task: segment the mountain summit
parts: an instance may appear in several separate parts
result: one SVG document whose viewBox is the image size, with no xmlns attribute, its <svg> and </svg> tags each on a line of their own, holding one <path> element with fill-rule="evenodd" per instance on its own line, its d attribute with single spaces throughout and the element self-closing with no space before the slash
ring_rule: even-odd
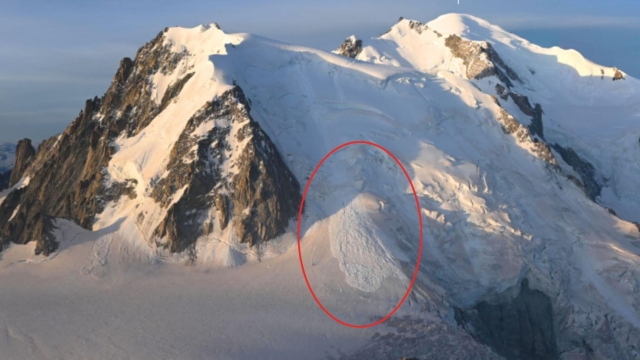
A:
<svg viewBox="0 0 640 360">
<path fill-rule="evenodd" d="M 52 270 L 47 275 L 93 285 L 87 278 L 140 286 L 148 291 L 133 308 L 140 309 L 184 287 L 194 292 L 189 306 L 205 306 L 213 295 L 216 309 L 196 317 L 174 308 L 166 314 L 173 321 L 203 320 L 200 334 L 220 320 L 229 339 L 213 341 L 222 359 L 241 346 L 249 358 L 308 358 L 308 351 L 330 348 L 328 338 L 344 358 L 499 358 L 538 359 L 637 358 L 640 347 L 640 169 L 639 82 L 621 70 L 592 63 L 574 50 L 542 48 L 471 15 L 448 14 L 427 23 L 402 19 L 376 39 L 349 38 L 332 53 L 246 34 L 227 34 L 215 24 L 190 28 L 167 28 L 138 50 L 136 57 L 122 59 L 106 95 L 90 99 L 63 133 L 44 141 L 33 155 L 25 144 L 12 187 L 0 193 L 0 242 L 5 262 L 13 269 L 37 266 Z M 314 168 L 331 149 L 351 140 L 367 140 L 386 147 L 404 164 L 419 199 L 424 241 L 420 271 L 411 297 L 380 333 L 340 333 L 313 305 L 300 278 L 295 243 L 295 224 L 304 186 Z M 397 303 L 397 292 L 407 287 L 417 257 L 419 236 L 413 194 L 395 163 L 380 150 L 354 147 L 340 151 L 324 164 L 308 190 L 302 220 L 302 255 L 324 301 L 352 321 L 366 323 Z M 149 274 L 157 263 L 162 274 L 175 261 L 214 270 L 206 279 L 180 269 L 180 276 Z M 226 316 L 244 316 L 249 312 L 257 324 L 242 328 Z M 158 330 L 153 342 L 174 341 L 173 331 Z M 373 310 L 352 311 L 355 302 L 366 300 Z M 186 352 L 198 345 L 189 336 L 180 340 Z M 144 356 L 181 357 L 155 349 Z M 147 288 L 143 279 L 148 275 L 163 288 Z M 0 280 L 19 274 L 0 267 Z M 99 309 L 106 318 L 113 303 Z M 121 357 L 116 348 L 107 347 L 112 357 Z M 136 322 L 136 312 L 122 322 Z M 76 289 L 71 281 L 59 286 Z M 291 315 L 300 322 L 286 323 Z M 25 248 L 40 256 L 26 255 Z"/>
</svg>

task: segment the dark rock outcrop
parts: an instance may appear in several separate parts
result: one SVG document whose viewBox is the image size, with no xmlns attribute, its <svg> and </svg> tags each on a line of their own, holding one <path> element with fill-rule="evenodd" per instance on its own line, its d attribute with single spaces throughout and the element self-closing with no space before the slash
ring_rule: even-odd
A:
<svg viewBox="0 0 640 360">
<path fill-rule="evenodd" d="M 22 244 L 36 240 L 36 252 L 48 255 L 56 246 L 50 233 L 52 217 L 73 219 L 85 228 L 90 228 L 95 214 L 102 210 L 99 194 L 103 187 L 102 182 L 104 175 L 102 169 L 108 161 L 110 151 L 108 143 L 102 136 L 105 132 L 105 128 L 91 118 L 100 106 L 100 99 L 87 100 L 85 108 L 60 136 L 46 142 L 41 145 L 32 165 L 26 170 L 30 178 L 29 185 L 20 192 L 19 208 L 5 201 L 0 207 L 0 236 L 16 243 Z"/>
<path fill-rule="evenodd" d="M 602 186 L 597 179 L 597 173 L 595 167 L 589 162 L 580 157 L 572 148 L 563 147 L 558 144 L 553 144 L 552 147 L 568 165 L 572 167 L 576 173 L 580 176 L 581 182 L 576 183 L 582 188 L 585 193 L 592 201 L 596 201 L 602 190 Z"/>
<path fill-rule="evenodd" d="M 559 167 L 557 161 L 548 144 L 543 140 L 538 139 L 534 137 L 530 129 L 527 128 L 518 121 L 514 117 L 501 107 L 497 116 L 498 121 L 500 121 L 502 129 L 505 134 L 513 134 L 519 142 L 524 143 L 528 142 L 532 143 L 533 152 L 541 159 L 555 168 Z M 494 96 L 497 105 L 500 106 L 500 104 Z"/>
<path fill-rule="evenodd" d="M 411 20 L 410 22 L 409 20 L 409 28 L 418 33 L 418 34 L 422 34 L 424 30 L 425 31 L 429 29 L 427 25 L 422 23 L 418 21 Z"/>
<path fill-rule="evenodd" d="M 351 58 L 356 58 L 358 54 L 362 51 L 362 40 L 358 39 L 354 36 L 351 36 L 344 41 L 334 52 L 334 53 Z"/>
<path fill-rule="evenodd" d="M 513 85 L 512 81 L 522 82 L 517 73 L 506 64 L 494 49 L 490 43 L 486 42 L 472 41 L 463 39 L 459 36 L 454 34 L 445 39 L 445 45 L 449 48 L 453 56 L 462 59 L 466 69 L 466 75 L 468 79 L 481 79 L 491 76 L 495 76 L 510 89 Z"/>
<path fill-rule="evenodd" d="M 498 83 L 496 86 L 496 93 L 504 100 L 511 98 L 521 111 L 523 113 L 527 116 L 531 117 L 531 122 L 529 126 L 529 129 L 532 135 L 539 137 L 540 139 L 544 139 L 544 131 L 542 117 L 544 112 L 540 104 L 536 104 L 532 107 L 528 97 L 506 88 Z"/>
<path fill-rule="evenodd" d="M 544 112 L 540 104 L 536 103 L 535 107 L 533 109 L 533 113 L 532 120 L 529 126 L 530 131 L 535 135 L 537 135 L 540 139 L 544 139 L 544 129 L 543 125 L 542 116 Z"/>
<path fill-rule="evenodd" d="M 211 232 L 211 224 L 203 220 L 209 210 L 215 207 L 220 228 L 225 230 L 230 220 L 234 220 L 235 233 L 240 241 L 254 245 L 283 234 L 290 218 L 296 217 L 301 198 L 299 184 L 284 162 L 275 146 L 260 126 L 250 115 L 250 105 L 240 87 L 236 86 L 204 106 L 189 121 L 172 150 L 171 158 L 167 167 L 168 175 L 161 179 L 153 189 L 152 196 L 162 207 L 168 207 L 168 214 L 154 232 L 158 245 L 162 245 L 175 252 L 184 250 L 195 243 L 198 237 Z M 194 136 L 194 130 L 204 123 L 213 121 L 217 124 L 204 137 Z M 222 167 L 233 169 L 233 175 L 224 175 Z M 183 195 L 175 202 L 174 196 L 184 187 Z M 240 144 L 232 148 L 233 143 Z"/>
<path fill-rule="evenodd" d="M 455 308 L 455 318 L 459 325 L 463 326 L 479 341 L 491 347 L 494 351 L 508 359 L 537 360 L 553 360 L 559 358 L 552 304 L 550 297 L 541 291 L 529 288 L 528 280 L 524 279 L 521 284 L 519 294 L 513 298 L 495 302 L 481 301 L 472 308 L 467 310 Z"/>
<path fill-rule="evenodd" d="M 100 114 L 111 122 L 118 123 L 113 132 L 118 133 L 124 129 L 128 136 L 134 136 L 148 125 L 180 91 L 190 76 L 185 76 L 173 86 L 173 90 L 162 99 L 152 99 L 153 89 L 150 80 L 153 75 L 159 72 L 166 76 L 176 70 L 178 64 L 184 57 L 189 55 L 186 50 L 178 53 L 171 51 L 172 45 L 171 41 L 165 41 L 163 31 L 151 41 L 138 50 L 135 60 L 127 58 L 123 59 L 109 89 L 103 99 L 104 103 L 100 110 Z M 161 102 L 160 107 L 155 101 Z"/>
<path fill-rule="evenodd" d="M 619 69 L 615 68 L 614 69 L 614 75 L 612 80 L 614 81 L 621 80 L 625 80 L 625 78 L 623 74 Z"/>
<path fill-rule="evenodd" d="M 428 25 L 418 21 L 413 20 L 409 20 L 409 28 L 419 34 L 422 34 L 426 31 L 432 31 L 438 37 L 442 37 L 442 34 L 435 30 L 428 27 Z"/>
<path fill-rule="evenodd" d="M 23 139 L 18 142 L 16 150 L 16 157 L 15 164 L 12 170 L 11 175 L 9 182 L 9 187 L 11 187 L 20 181 L 24 174 L 31 161 L 36 153 L 35 149 L 32 145 L 30 139 Z"/>
<path fill-rule="evenodd" d="M 499 83 L 495 85 L 496 91 L 496 92 L 499 97 L 505 101 L 509 99 L 510 92 L 501 84 Z"/>
<path fill-rule="evenodd" d="M 177 97 L 177 96 L 182 90 L 184 86 L 194 74 L 193 72 L 187 74 L 174 83 L 169 86 L 165 92 L 161 101 L 159 108 L 159 112 L 165 109 L 173 99 Z"/>
</svg>

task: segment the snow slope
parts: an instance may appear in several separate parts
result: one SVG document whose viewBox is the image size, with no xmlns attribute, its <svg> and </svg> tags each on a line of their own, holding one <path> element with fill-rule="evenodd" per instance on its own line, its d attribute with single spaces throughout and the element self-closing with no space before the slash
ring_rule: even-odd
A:
<svg viewBox="0 0 640 360">
<path fill-rule="evenodd" d="M 226 34 L 215 25 L 169 29 L 165 36 L 175 52 L 188 52 L 172 74 L 152 77 L 155 99 L 161 99 L 168 87 L 188 72 L 195 72 L 177 97 L 137 136 L 117 139 L 115 153 L 106 170 L 114 183 L 136 178 L 136 198 L 123 198 L 107 206 L 90 232 L 58 219 L 60 249 L 48 258 L 34 257 L 19 244 L 0 253 L 0 325 L 2 357 L 195 358 L 237 359 L 302 358 L 397 358 L 401 356 L 477 358 L 498 358 L 485 346 L 478 343 L 454 321 L 454 307 L 467 308 L 517 286 L 524 278 L 552 298 L 560 348 L 566 358 L 587 351 L 570 340 L 582 339 L 602 357 L 633 358 L 640 343 L 640 232 L 631 221 L 640 221 L 640 202 L 635 189 L 640 180 L 638 80 L 628 77 L 623 81 L 611 81 L 613 69 L 592 63 L 573 50 L 541 48 L 484 21 L 468 15 L 448 14 L 424 25 L 403 19 L 382 36 L 366 42 L 356 60 L 315 49 L 292 45 L 249 34 Z M 344 329 L 324 315 L 309 295 L 299 270 L 293 221 L 285 235 L 253 248 L 238 242 L 232 231 L 214 231 L 198 240 L 196 264 L 184 266 L 189 254 L 171 254 L 148 241 L 164 212 L 149 195 L 155 183 L 162 178 L 173 146 L 190 117 L 204 104 L 235 85 L 240 86 L 251 103 L 251 114 L 272 140 L 302 185 L 325 154 L 346 141 L 362 139 L 378 143 L 392 152 L 406 168 L 419 197 L 424 222 L 422 264 L 413 294 L 392 321 L 373 330 Z M 310 188 L 302 221 L 302 253 L 315 292 L 327 308 L 346 322 L 368 323 L 392 309 L 405 291 L 417 257 L 419 234 L 411 190 L 395 162 L 379 150 L 358 145 L 340 151 L 323 165 Z M 468 79 L 461 59 L 454 57 L 444 41 L 451 33 L 472 41 L 488 41 L 520 78 L 511 88 L 543 107 L 546 143 L 570 147 L 593 165 L 603 182 L 602 195 L 594 203 L 566 175 L 572 170 L 560 160 L 560 171 L 536 155 L 531 144 L 503 131 L 495 88 L 498 78 Z M 525 127 L 531 121 L 510 98 L 499 103 Z M 137 223 L 134 214 L 143 210 L 152 215 L 143 228 Z M 620 217 L 610 214 L 602 205 L 612 208 Z"/>
<path fill-rule="evenodd" d="M 614 210 L 624 219 L 640 222 L 640 199 L 634 185 L 640 181 L 638 142 L 639 137 L 640 105 L 637 100 L 640 90 L 640 84 L 637 79 L 627 76 L 625 81 L 611 81 L 615 72 L 614 68 L 593 63 L 574 50 L 567 50 L 556 47 L 542 48 L 485 21 L 468 15 L 447 14 L 423 25 L 413 25 L 426 28 L 419 33 L 411 29 L 411 20 L 402 20 L 387 33 L 371 41 L 371 45 L 364 48 L 358 59 L 369 62 L 413 67 L 422 71 L 436 75 L 442 72 L 451 72 L 464 78 L 462 61 L 453 57 L 446 49 L 444 43 L 447 36 L 456 34 L 473 41 L 488 41 L 523 81 L 515 83 L 515 90 L 542 105 L 545 114 L 544 123 L 548 142 L 570 146 L 595 166 L 606 183 L 600 201 Z M 527 124 L 529 120 L 510 102 L 505 107 L 522 123 Z M 485 93 L 495 93 L 490 82 L 476 82 Z"/>
</svg>

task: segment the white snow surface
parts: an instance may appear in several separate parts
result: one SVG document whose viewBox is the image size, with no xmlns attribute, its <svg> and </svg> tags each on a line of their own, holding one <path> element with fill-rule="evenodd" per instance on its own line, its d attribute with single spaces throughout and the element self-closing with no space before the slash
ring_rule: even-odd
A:
<svg viewBox="0 0 640 360">
<path fill-rule="evenodd" d="M 375 200 L 358 197 L 338 212 L 335 216 L 331 218 L 330 236 L 332 255 L 337 258 L 340 264 L 340 268 L 345 274 L 347 283 L 363 291 L 372 292 L 379 289 L 385 279 L 392 276 L 403 277 L 395 263 L 393 255 L 389 252 L 380 236 L 376 232 L 376 226 L 370 218 L 366 211 L 368 207 L 375 207 L 379 206 Z M 374 202 L 374 204 L 366 204 L 366 202 Z"/>
<path fill-rule="evenodd" d="M 640 339 L 640 233 L 632 221 L 640 222 L 640 122 L 639 81 L 629 76 L 623 81 L 611 81 L 614 69 L 590 62 L 574 50 L 542 48 L 470 15 L 449 14 L 423 25 L 420 32 L 410 28 L 410 20 L 402 20 L 381 37 L 369 40 L 356 60 L 312 48 L 292 45 L 249 34 L 227 34 L 213 25 L 190 29 L 170 28 L 166 34 L 175 50 L 189 53 L 173 74 L 153 76 L 155 97 L 160 100 L 168 86 L 189 71 L 195 72 L 178 97 L 137 136 L 117 139 L 117 151 L 107 169 L 111 181 L 137 180 L 136 199 L 121 198 L 99 215 L 93 231 L 83 230 L 65 220 L 57 220 L 60 249 L 48 258 L 33 256 L 33 245 L 13 245 L 0 254 L 0 335 L 0 358 L 135 358 L 296 359 L 337 358 L 373 343 L 373 334 L 397 333 L 391 324 L 368 330 L 349 329 L 336 324 L 321 311 L 310 296 L 300 273 L 293 218 L 286 234 L 254 249 L 238 243 L 231 225 L 198 240 L 195 265 L 185 266 L 189 254 L 169 254 L 150 243 L 149 237 L 166 212 L 149 197 L 153 184 L 164 175 L 171 149 L 191 116 L 206 102 L 238 83 L 252 103 L 251 115 L 267 133 L 303 187 L 316 164 L 333 148 L 350 140 L 368 140 L 384 146 L 399 159 L 408 172 L 420 202 L 424 242 L 420 272 L 412 295 L 393 318 L 412 317 L 442 329 L 446 340 L 421 339 L 414 356 L 434 351 L 466 358 L 483 348 L 454 324 L 451 306 L 469 307 L 487 295 L 516 286 L 526 275 L 532 286 L 554 296 L 554 309 L 569 315 L 577 332 L 593 330 L 592 322 L 615 321 L 631 343 Z M 405 292 L 418 255 L 418 216 L 410 186 L 395 162 L 380 150 L 356 144 L 338 152 L 323 165 L 310 186 L 302 222 L 302 257 L 316 295 L 333 314 L 356 324 L 369 323 L 390 311 Z M 599 201 L 618 212 L 619 218 L 588 199 L 580 189 L 501 129 L 493 99 L 495 78 L 476 81 L 465 78 L 462 61 L 453 57 L 443 41 L 452 33 L 473 41 L 489 41 L 505 62 L 522 78 L 513 89 L 543 107 L 546 140 L 571 147 L 591 162 L 608 181 Z M 500 101 L 525 126 L 529 120 L 511 101 Z M 143 225 L 135 221 L 141 210 L 147 214 Z"/>
</svg>

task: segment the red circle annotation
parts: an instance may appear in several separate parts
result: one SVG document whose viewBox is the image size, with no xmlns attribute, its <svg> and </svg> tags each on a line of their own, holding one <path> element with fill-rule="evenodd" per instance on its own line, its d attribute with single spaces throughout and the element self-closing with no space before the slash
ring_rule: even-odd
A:
<svg viewBox="0 0 640 360">
<path fill-rule="evenodd" d="M 310 176 L 303 193 L 298 214 L 297 229 L 297 236 L 298 252 L 302 273 L 307 286 L 313 298 L 321 309 L 332 319 L 338 323 L 347 327 L 354 328 L 368 328 L 376 326 L 388 320 L 394 313 L 398 311 L 412 290 L 418 274 L 422 254 L 423 240 L 423 228 L 420 204 L 415 188 L 408 173 L 397 157 L 381 145 L 369 141 L 361 140 L 354 140 L 338 146 L 325 155 L 315 168 Z M 396 306 L 386 315 L 380 319 L 369 324 L 359 325 L 348 323 L 338 318 L 325 308 L 315 294 L 309 281 L 306 273 L 302 257 L 301 246 L 301 222 L 304 205 L 308 190 L 317 172 L 326 160 L 338 151 L 352 145 L 368 145 L 382 150 L 396 162 L 404 174 L 408 181 L 414 196 L 419 222 L 419 246 L 417 260 L 410 284 L 403 296 Z"/>
</svg>

